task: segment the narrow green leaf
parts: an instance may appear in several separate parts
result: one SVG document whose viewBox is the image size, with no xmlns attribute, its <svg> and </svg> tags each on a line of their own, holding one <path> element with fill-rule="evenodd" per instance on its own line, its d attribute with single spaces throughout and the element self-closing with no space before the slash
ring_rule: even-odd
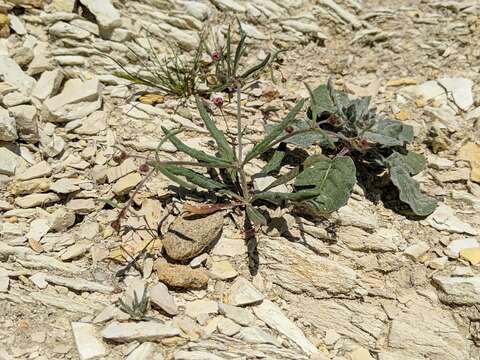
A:
<svg viewBox="0 0 480 360">
<path fill-rule="evenodd" d="M 300 102 L 295 105 L 295 106 L 284 119 L 284 120 L 273 128 L 271 132 L 266 135 L 262 141 L 254 146 L 246 155 L 244 162 L 245 163 L 256 157 L 260 155 L 269 149 L 272 142 L 276 140 L 279 135 L 282 134 L 286 127 L 290 125 L 294 121 L 297 114 L 302 108 L 304 104 L 305 100 L 302 99 Z"/>
<path fill-rule="evenodd" d="M 177 176 L 181 176 L 185 178 L 189 182 L 205 189 L 213 191 L 222 189 L 226 189 L 227 187 L 226 185 L 219 182 L 211 179 L 201 174 L 189 169 L 178 166 L 172 165 L 162 165 L 160 168 L 166 169 L 169 173 Z"/>
<path fill-rule="evenodd" d="M 286 155 L 286 152 L 283 150 L 276 149 L 273 155 L 266 165 L 265 165 L 260 174 L 263 175 L 267 175 L 272 172 L 278 171 L 280 169 L 281 165 L 282 162 Z"/>
<path fill-rule="evenodd" d="M 162 129 L 167 136 L 169 137 L 169 141 L 180 151 L 185 153 L 195 159 L 209 164 L 209 165 L 222 167 L 227 166 L 232 164 L 226 160 L 209 155 L 202 151 L 194 149 L 190 147 L 184 143 L 174 135 L 173 135 L 166 129 L 163 126 Z"/>
<path fill-rule="evenodd" d="M 272 54 L 268 54 L 263 61 L 262 60 L 259 64 L 255 65 L 247 70 L 241 75 L 240 76 L 243 80 L 247 79 L 249 76 L 258 71 L 264 68 L 268 63 L 270 59 L 271 55 Z"/>
<path fill-rule="evenodd" d="M 227 77 L 228 75 L 227 83 L 230 79 L 231 74 L 232 76 L 231 67 L 231 29 L 230 24 L 228 27 L 226 45 L 226 54 L 227 72 Z"/>
<path fill-rule="evenodd" d="M 399 196 L 400 200 L 408 204 L 415 214 L 421 216 L 428 216 L 436 209 L 437 203 L 434 199 L 427 196 L 422 193 L 418 184 L 410 175 L 409 170 L 398 163 L 389 168 L 392 182 L 399 190 Z"/>
<path fill-rule="evenodd" d="M 265 217 L 262 215 L 260 211 L 255 208 L 251 205 L 247 205 L 246 208 L 246 213 L 250 221 L 256 225 L 267 225 L 267 221 Z"/>
<path fill-rule="evenodd" d="M 196 104 L 199 111 L 200 115 L 206 126 L 208 130 L 216 142 L 219 149 L 220 156 L 224 159 L 232 163 L 236 158 L 235 154 L 232 148 L 228 142 L 224 134 L 218 129 L 205 108 L 202 99 L 196 95 Z"/>
<path fill-rule="evenodd" d="M 242 30 L 241 35 L 242 33 L 241 38 L 238 45 L 237 46 L 235 54 L 234 61 L 233 76 L 236 76 L 237 71 L 241 57 L 243 54 L 245 50 L 244 44 L 247 37 L 247 36 Z"/>
<path fill-rule="evenodd" d="M 283 141 L 288 144 L 292 144 L 303 148 L 307 148 L 315 144 L 319 144 L 322 146 L 333 148 L 335 147 L 334 141 L 337 141 L 336 137 L 333 139 L 327 135 L 323 130 L 317 127 L 312 129 L 309 123 L 303 119 L 299 119 L 294 121 L 289 125 L 292 126 L 294 132 L 310 129 L 311 130 L 307 132 L 303 132 L 300 134 L 292 136 Z M 271 132 L 275 125 L 268 124 L 266 128 L 267 133 Z M 280 138 L 285 134 L 282 134 L 278 137 Z"/>
<path fill-rule="evenodd" d="M 164 166 L 156 166 L 157 170 L 163 174 L 166 177 L 181 186 L 185 188 L 190 190 L 194 190 L 195 186 L 191 184 L 172 173 Z"/>
</svg>

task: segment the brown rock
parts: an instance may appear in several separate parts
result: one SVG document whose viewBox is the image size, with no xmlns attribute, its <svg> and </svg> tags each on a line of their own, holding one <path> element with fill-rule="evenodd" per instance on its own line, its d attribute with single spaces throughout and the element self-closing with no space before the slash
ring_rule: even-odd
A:
<svg viewBox="0 0 480 360">
<path fill-rule="evenodd" d="M 157 260 L 154 265 L 154 268 L 157 272 L 159 280 L 168 286 L 173 287 L 193 289 L 199 289 L 204 288 L 207 284 L 209 279 L 208 274 L 204 269 L 193 269 L 188 266 L 169 264 L 162 260 Z"/>
<path fill-rule="evenodd" d="M 5 38 L 9 37 L 10 33 L 10 29 L 9 24 L 10 24 L 8 16 L 5 14 L 0 13 L 0 38 Z"/>
<path fill-rule="evenodd" d="M 217 212 L 209 216 L 192 218 L 182 217 L 177 218 L 173 223 L 162 241 L 168 256 L 175 260 L 186 260 L 191 259 L 200 254 L 206 248 L 217 240 L 220 236 L 222 231 L 224 212 Z"/>
<path fill-rule="evenodd" d="M 14 195 L 21 195 L 46 192 L 50 190 L 51 183 L 48 179 L 44 178 L 39 178 L 35 179 L 16 182 L 12 183 L 9 187 L 9 191 Z"/>
</svg>

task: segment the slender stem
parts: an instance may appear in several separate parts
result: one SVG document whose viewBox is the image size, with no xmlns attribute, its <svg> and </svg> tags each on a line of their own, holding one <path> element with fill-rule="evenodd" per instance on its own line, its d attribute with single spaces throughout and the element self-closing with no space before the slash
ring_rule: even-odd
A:
<svg viewBox="0 0 480 360">
<path fill-rule="evenodd" d="M 237 133 L 238 155 L 238 161 L 241 163 L 243 160 L 243 150 L 242 137 L 243 133 L 241 117 L 241 90 L 239 85 L 238 83 L 236 88 L 237 98 L 237 115 L 236 113 L 237 121 Z"/>
<path fill-rule="evenodd" d="M 243 132 L 241 116 L 241 89 L 240 84 L 238 81 L 236 85 L 237 103 L 237 140 L 238 150 L 237 169 L 240 179 L 240 184 L 244 198 L 248 202 L 250 196 L 248 192 L 248 189 L 246 175 L 244 170 L 243 151 L 243 146 L 242 142 Z"/>
</svg>

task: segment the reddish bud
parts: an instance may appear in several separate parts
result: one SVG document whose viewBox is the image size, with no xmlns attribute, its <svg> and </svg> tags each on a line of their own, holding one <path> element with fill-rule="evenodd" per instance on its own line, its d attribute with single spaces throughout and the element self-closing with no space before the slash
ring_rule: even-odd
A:
<svg viewBox="0 0 480 360">
<path fill-rule="evenodd" d="M 141 166 L 140 164 L 139 171 L 142 173 L 147 173 L 149 170 L 149 165 L 147 164 L 142 164 Z"/>
<path fill-rule="evenodd" d="M 120 220 L 118 219 L 113 221 L 112 220 L 111 224 L 110 224 L 113 229 L 118 232 L 120 231 Z"/>
<path fill-rule="evenodd" d="M 221 53 L 217 51 L 216 51 L 212 53 L 212 60 L 216 62 L 220 60 L 221 58 Z"/>
<path fill-rule="evenodd" d="M 113 161 L 119 164 L 125 160 L 128 156 L 127 155 L 124 151 L 120 151 L 122 152 L 116 154 L 112 157 Z"/>
<path fill-rule="evenodd" d="M 369 145 L 368 140 L 364 139 L 361 139 L 359 143 L 361 147 L 365 149 L 369 147 Z"/>
<path fill-rule="evenodd" d="M 222 107 L 224 102 L 223 98 L 219 96 L 217 96 L 212 99 L 213 104 L 218 107 Z"/>
<path fill-rule="evenodd" d="M 293 133 L 294 129 L 292 126 L 287 126 L 285 129 L 285 131 L 289 134 Z"/>
<path fill-rule="evenodd" d="M 328 123 L 332 125 L 335 125 L 337 123 L 337 119 L 335 115 L 331 115 L 328 119 Z"/>
</svg>

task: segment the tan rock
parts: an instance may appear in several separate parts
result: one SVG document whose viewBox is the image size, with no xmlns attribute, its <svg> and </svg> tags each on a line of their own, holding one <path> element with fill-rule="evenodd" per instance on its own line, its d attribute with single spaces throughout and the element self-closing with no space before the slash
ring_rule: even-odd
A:
<svg viewBox="0 0 480 360">
<path fill-rule="evenodd" d="M 168 286 L 173 287 L 192 289 L 200 289 L 205 287 L 208 283 L 209 278 L 207 272 L 202 269 L 193 269 L 188 266 L 169 264 L 161 260 L 157 260 L 154 265 L 154 268 L 157 272 L 160 281 Z"/>
<path fill-rule="evenodd" d="M 57 202 L 61 199 L 55 194 L 53 193 L 48 193 L 44 194 L 33 194 L 22 197 L 15 200 L 15 204 L 23 208 L 29 208 L 46 205 Z"/>
<path fill-rule="evenodd" d="M 355 350 L 350 354 L 350 356 L 351 360 L 374 360 L 367 349 L 363 348 L 359 348 Z"/>
<path fill-rule="evenodd" d="M 51 230 L 59 232 L 64 231 L 74 225 L 76 217 L 74 211 L 68 210 L 64 207 L 60 207 L 52 214 L 50 219 L 51 225 Z"/>
<path fill-rule="evenodd" d="M 472 181 L 480 183 L 480 145 L 476 144 L 472 142 L 469 142 L 462 146 L 459 150 L 457 154 L 457 159 L 465 160 L 470 162 L 471 168 L 470 178 Z"/>
<path fill-rule="evenodd" d="M 10 185 L 8 189 L 13 195 L 22 195 L 36 193 L 41 193 L 46 192 L 50 190 L 51 183 L 48 179 L 44 178 L 39 178 L 25 181 L 15 182 Z"/>
<path fill-rule="evenodd" d="M 119 179 L 115 185 L 113 187 L 113 192 L 118 195 L 122 195 L 126 194 L 131 190 L 135 188 L 142 180 L 142 176 L 140 174 L 136 173 L 131 173 Z"/>
<path fill-rule="evenodd" d="M 403 78 L 393 79 L 388 81 L 387 84 L 387 86 L 396 87 L 400 86 L 415 85 L 417 84 L 417 80 L 413 78 L 409 77 L 405 77 Z"/>
<path fill-rule="evenodd" d="M 110 168 L 106 171 L 106 175 L 109 183 L 112 183 L 124 176 L 135 171 L 138 167 L 137 166 L 132 158 L 128 158 L 119 165 L 115 167 Z"/>
<path fill-rule="evenodd" d="M 217 262 L 214 262 L 212 266 L 209 270 L 209 273 L 211 277 L 215 279 L 226 280 L 235 278 L 238 274 L 238 272 L 233 268 L 232 264 L 228 261 L 221 261 Z"/>
<path fill-rule="evenodd" d="M 75 212 L 76 213 L 84 215 L 89 213 L 95 210 L 95 203 L 93 199 L 71 199 L 67 204 L 67 208 Z"/>
<path fill-rule="evenodd" d="M 476 265 L 480 264 L 480 247 L 476 247 L 478 248 L 472 248 L 464 249 L 460 251 L 460 257 L 470 262 L 472 265 Z"/>
<path fill-rule="evenodd" d="M 175 220 L 166 234 L 163 240 L 163 245 L 167 253 L 172 259 L 179 260 L 186 260 L 191 259 L 200 254 L 203 250 L 216 241 L 220 237 L 223 227 L 223 222 L 224 212 L 217 212 L 211 215 L 200 217 L 180 217 Z"/>
<path fill-rule="evenodd" d="M 5 38 L 9 37 L 10 33 L 10 24 L 9 17 L 5 14 L 0 13 L 0 38 Z"/>
</svg>

